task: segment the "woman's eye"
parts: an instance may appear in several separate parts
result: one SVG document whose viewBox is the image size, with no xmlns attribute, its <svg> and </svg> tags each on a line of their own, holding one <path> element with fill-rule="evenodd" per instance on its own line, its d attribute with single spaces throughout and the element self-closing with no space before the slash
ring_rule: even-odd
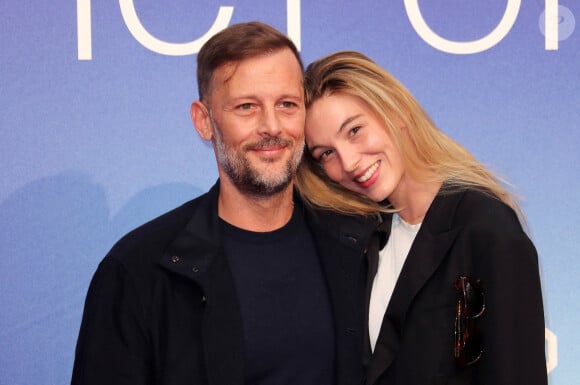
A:
<svg viewBox="0 0 580 385">
<path fill-rule="evenodd" d="M 349 136 L 352 136 L 356 134 L 361 128 L 361 126 L 356 126 L 352 128 L 351 128 L 348 133 L 349 133 Z"/>
<path fill-rule="evenodd" d="M 324 162 L 324 160 L 326 160 L 328 156 L 332 154 L 332 150 L 325 150 L 319 154 L 317 158 L 318 162 Z"/>
</svg>

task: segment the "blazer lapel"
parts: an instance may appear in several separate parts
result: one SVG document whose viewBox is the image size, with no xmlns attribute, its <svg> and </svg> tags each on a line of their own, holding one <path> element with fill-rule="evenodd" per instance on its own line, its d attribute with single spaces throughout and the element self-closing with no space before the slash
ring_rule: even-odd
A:
<svg viewBox="0 0 580 385">
<path fill-rule="evenodd" d="M 371 293 L 374 279 L 378 269 L 379 255 L 380 250 L 385 246 L 389 236 L 390 236 L 392 216 L 391 214 L 381 214 L 381 222 L 377 227 L 373 236 L 370 240 L 368 246 L 366 256 L 367 261 L 366 282 L 365 290 L 366 294 L 365 299 L 364 325 L 368 326 L 364 334 L 364 341 L 363 362 L 365 367 L 369 365 L 371 358 L 371 350 L 370 336 L 368 331 L 369 319 L 369 310 Z"/>
<path fill-rule="evenodd" d="M 386 371 L 393 361 L 399 348 L 400 338 L 405 322 L 406 315 L 416 295 L 429 279 L 444 259 L 455 238 L 459 232 L 459 228 L 452 228 L 453 219 L 457 205 L 464 194 L 455 194 L 447 195 L 439 194 L 430 206 L 420 230 L 411 248 L 401 271 L 385 314 L 375 348 L 367 370 L 367 384 L 373 384 Z"/>
</svg>

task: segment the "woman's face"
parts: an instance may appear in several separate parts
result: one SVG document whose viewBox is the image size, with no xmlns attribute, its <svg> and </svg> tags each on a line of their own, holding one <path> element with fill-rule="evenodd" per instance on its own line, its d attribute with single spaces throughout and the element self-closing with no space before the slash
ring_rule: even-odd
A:
<svg viewBox="0 0 580 385">
<path fill-rule="evenodd" d="M 372 200 L 378 202 L 388 198 L 399 189 L 405 172 L 400 154 L 387 132 L 383 121 L 359 98 L 344 94 L 336 93 L 331 95 L 326 95 L 315 101 L 307 111 L 305 131 L 306 142 L 311 155 L 321 164 L 329 178 L 348 189 L 365 195 Z"/>
</svg>

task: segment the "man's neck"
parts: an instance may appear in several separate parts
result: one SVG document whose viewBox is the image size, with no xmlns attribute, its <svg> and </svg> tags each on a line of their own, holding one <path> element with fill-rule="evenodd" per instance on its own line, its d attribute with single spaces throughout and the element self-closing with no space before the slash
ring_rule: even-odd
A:
<svg viewBox="0 0 580 385">
<path fill-rule="evenodd" d="M 264 232 L 273 231 L 282 227 L 287 224 L 291 217 L 293 212 L 293 185 L 291 184 L 285 189 L 279 193 L 268 196 L 253 196 L 242 192 L 226 181 L 224 184 L 223 177 L 220 181 L 220 194 L 218 200 L 218 214 L 220 218 L 232 225 L 249 231 L 260 232 Z"/>
</svg>

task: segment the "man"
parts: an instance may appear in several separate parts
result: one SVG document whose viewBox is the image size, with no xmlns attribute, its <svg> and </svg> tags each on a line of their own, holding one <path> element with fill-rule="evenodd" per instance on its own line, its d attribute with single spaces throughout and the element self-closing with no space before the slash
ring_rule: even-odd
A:
<svg viewBox="0 0 580 385">
<path fill-rule="evenodd" d="M 212 142 L 218 166 L 219 181 L 209 192 L 133 231 L 116 244 L 99 266 L 89 289 L 77 347 L 72 384 L 207 384 L 220 385 L 243 384 L 358 384 L 363 378 L 364 249 L 373 226 L 354 218 L 332 217 L 328 214 L 311 212 L 293 191 L 293 176 L 302 155 L 305 113 L 301 62 L 296 48 L 286 36 L 264 24 L 254 22 L 234 25 L 217 34 L 204 45 L 198 56 L 198 83 L 200 99 L 191 105 L 192 120 L 200 137 Z"/>
</svg>

